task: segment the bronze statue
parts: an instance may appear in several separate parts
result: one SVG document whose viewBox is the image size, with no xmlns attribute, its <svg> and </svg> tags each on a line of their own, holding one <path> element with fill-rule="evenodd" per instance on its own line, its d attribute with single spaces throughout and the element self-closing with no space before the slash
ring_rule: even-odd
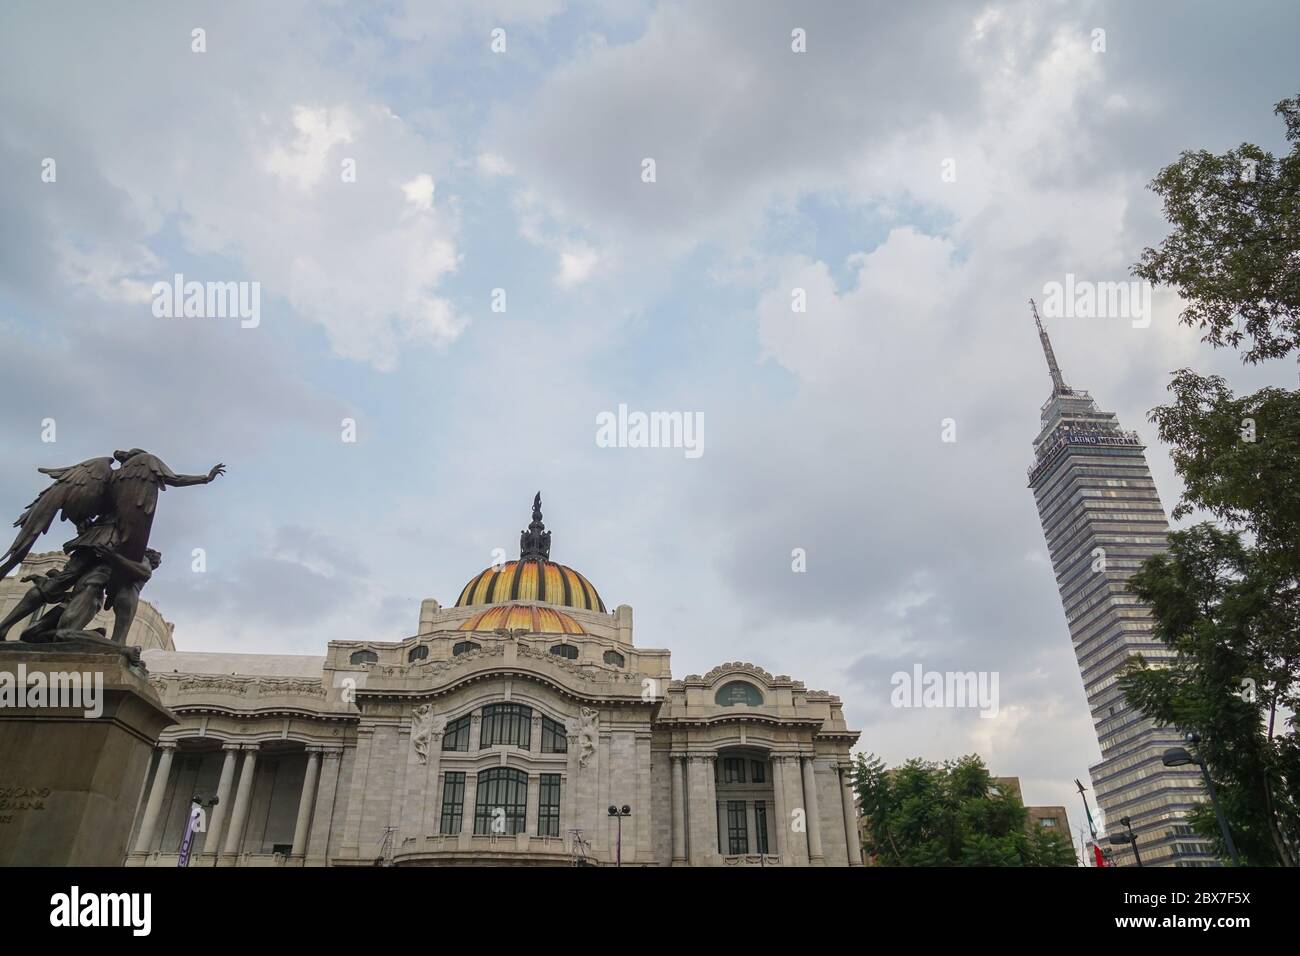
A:
<svg viewBox="0 0 1300 956">
<path fill-rule="evenodd" d="M 215 465 L 207 475 L 177 475 L 159 458 L 139 448 L 61 468 L 37 469 L 55 482 L 42 491 L 13 524 L 21 529 L 0 563 L 0 579 L 21 563 L 58 515 L 74 523 L 78 534 L 62 548 L 70 557 L 63 568 L 40 576 L 30 575 L 21 580 L 33 584 L 14 609 L 0 623 L 0 642 L 14 624 L 47 605 L 52 607 L 21 633 L 20 640 L 33 643 L 102 636 L 102 628 L 90 633 L 84 630 L 101 607 L 114 613 L 113 643 L 123 646 L 137 608 L 140 591 L 161 562 L 161 554 L 147 547 L 160 490 L 208 483 L 226 471 L 222 464 Z"/>
</svg>

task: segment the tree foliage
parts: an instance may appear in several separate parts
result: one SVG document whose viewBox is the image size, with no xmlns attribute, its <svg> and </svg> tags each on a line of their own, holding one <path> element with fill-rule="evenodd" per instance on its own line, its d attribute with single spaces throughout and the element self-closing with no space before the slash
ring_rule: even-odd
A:
<svg viewBox="0 0 1300 956">
<path fill-rule="evenodd" d="M 1292 152 L 1279 158 L 1250 143 L 1218 155 L 1205 150 L 1184 151 L 1178 161 L 1162 170 L 1149 186 L 1163 199 L 1165 217 L 1174 228 L 1157 248 L 1146 248 L 1133 273 L 1153 283 L 1175 286 L 1187 304 L 1180 321 L 1205 331 L 1205 340 L 1216 346 L 1249 344 L 1242 358 L 1251 363 L 1284 356 L 1300 346 L 1300 95 L 1277 103 L 1274 111 L 1283 118 Z"/>
<path fill-rule="evenodd" d="M 1296 865 L 1300 847 L 1300 754 L 1294 715 L 1300 668 L 1300 392 L 1271 387 L 1238 397 L 1221 378 L 1182 369 L 1172 376 L 1173 401 L 1150 412 L 1186 489 L 1172 516 L 1179 519 L 1201 508 L 1219 521 L 1170 534 L 1169 552 L 1148 559 L 1129 587 L 1153 608 L 1153 635 L 1175 651 L 1172 661 L 1158 668 L 1136 659 L 1120 681 L 1127 700 L 1147 716 L 1201 737 L 1197 750 L 1207 762 L 1240 854 L 1250 863 Z M 1174 285 L 1187 303 L 1182 322 L 1202 329 L 1211 346 L 1241 348 L 1244 362 L 1282 357 L 1300 348 L 1300 99 L 1299 95 L 1276 104 L 1292 151 L 1280 159 L 1249 143 L 1221 155 L 1205 151 L 1185 152 L 1150 184 L 1162 198 L 1171 230 L 1158 249 L 1146 249 L 1134 272 L 1149 281 Z M 1196 830 L 1218 841 L 1221 834 L 1210 805 L 1192 815 Z"/>
<path fill-rule="evenodd" d="M 1026 829 L 1027 812 L 1017 797 L 994 782 L 979 757 L 972 755 L 939 764 L 913 759 L 892 770 L 871 754 L 856 757 L 853 785 L 866 821 L 865 850 L 886 866 L 1076 866 L 1073 845 L 1067 836 Z"/>
<path fill-rule="evenodd" d="M 1300 661 L 1300 598 L 1294 578 L 1261 550 L 1244 545 L 1239 533 L 1204 523 L 1170 535 L 1168 552 L 1150 557 L 1128 583 L 1135 594 L 1153 608 L 1153 635 L 1176 652 L 1173 659 L 1152 667 L 1140 655 L 1130 664 L 1119 682 L 1128 702 L 1154 721 L 1199 735 L 1198 753 L 1209 765 L 1242 861 L 1255 865 L 1296 865 L 1295 847 L 1300 846 L 1300 766 L 1295 733 L 1275 733 L 1300 703 L 1296 674 Z M 1201 834 L 1219 842 L 1222 838 L 1211 806 L 1204 806 L 1193 816 L 1192 825 Z M 1218 846 L 1219 856 L 1227 858 L 1226 847 Z"/>
</svg>

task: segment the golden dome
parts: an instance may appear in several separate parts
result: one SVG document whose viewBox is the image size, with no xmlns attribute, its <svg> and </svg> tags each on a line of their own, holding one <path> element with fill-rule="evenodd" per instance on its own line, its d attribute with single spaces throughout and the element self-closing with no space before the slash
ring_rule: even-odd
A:
<svg viewBox="0 0 1300 956">
<path fill-rule="evenodd" d="M 458 629 L 462 631 L 493 631 L 503 628 L 514 630 L 523 629 L 529 633 L 582 635 L 586 632 L 575 620 L 564 612 L 547 607 L 511 605 L 492 607 L 478 613 L 464 621 Z"/>
<path fill-rule="evenodd" d="M 469 581 L 463 589 L 455 606 L 462 607 L 513 602 L 539 602 L 585 610 L 605 612 L 605 605 L 594 587 L 582 574 L 567 566 L 549 561 L 550 533 L 543 526 L 539 492 L 534 501 L 532 520 L 527 530 L 521 533 L 521 559 L 485 569 Z"/>
</svg>

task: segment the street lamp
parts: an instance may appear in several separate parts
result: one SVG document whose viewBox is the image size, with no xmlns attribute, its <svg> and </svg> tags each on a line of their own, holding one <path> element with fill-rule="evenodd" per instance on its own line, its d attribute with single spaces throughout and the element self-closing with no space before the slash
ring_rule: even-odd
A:
<svg viewBox="0 0 1300 956">
<path fill-rule="evenodd" d="M 1240 865 L 1235 845 L 1220 806 L 1206 762 L 1183 747 L 1176 747 L 1165 750 L 1162 756 L 1162 763 L 1168 767 L 1184 766 L 1193 763 L 1200 767 L 1225 843 L 1228 849 L 1234 866 Z M 1190 732 L 1186 737 L 1187 744 L 1194 746 L 1200 742 L 1199 735 Z"/>
<path fill-rule="evenodd" d="M 190 812 L 179 853 L 177 864 L 180 869 L 188 867 L 195 834 L 198 830 L 199 820 L 203 821 L 202 829 L 206 833 L 207 823 L 207 814 L 220 801 L 216 794 L 195 794 L 192 798 Z"/>
<path fill-rule="evenodd" d="M 1109 839 L 1112 844 L 1124 844 L 1131 845 L 1137 866 L 1141 867 L 1143 866 L 1138 849 L 1136 838 L 1131 826 L 1131 822 L 1129 817 L 1125 816 L 1120 818 L 1120 823 L 1127 828 L 1128 833 L 1120 833 L 1111 835 Z"/>
<path fill-rule="evenodd" d="M 621 808 L 613 805 L 609 806 L 607 811 L 609 816 L 614 817 L 618 820 L 618 831 L 616 849 L 616 866 L 621 868 L 621 824 L 622 818 L 631 815 L 631 810 L 630 806 L 625 804 Z"/>
</svg>

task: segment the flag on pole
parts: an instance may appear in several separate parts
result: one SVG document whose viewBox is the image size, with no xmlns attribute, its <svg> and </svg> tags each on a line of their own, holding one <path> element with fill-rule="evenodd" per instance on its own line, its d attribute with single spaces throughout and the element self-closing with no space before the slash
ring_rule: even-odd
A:
<svg viewBox="0 0 1300 956">
<path fill-rule="evenodd" d="M 205 814 L 202 807 L 196 802 L 191 805 L 189 817 L 178 857 L 177 867 L 182 868 L 187 868 L 191 852 L 195 833 L 197 829 L 206 829 L 201 823 Z"/>
</svg>

